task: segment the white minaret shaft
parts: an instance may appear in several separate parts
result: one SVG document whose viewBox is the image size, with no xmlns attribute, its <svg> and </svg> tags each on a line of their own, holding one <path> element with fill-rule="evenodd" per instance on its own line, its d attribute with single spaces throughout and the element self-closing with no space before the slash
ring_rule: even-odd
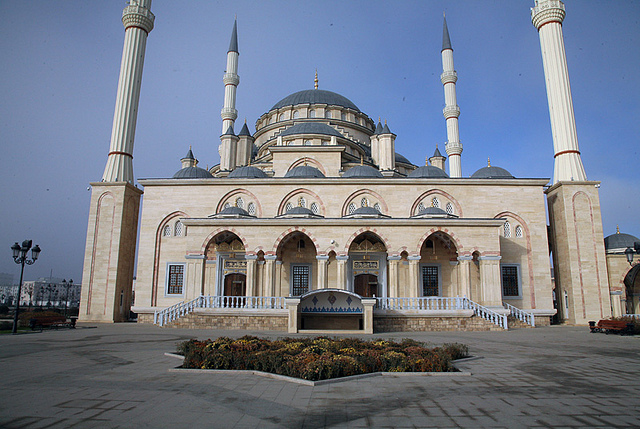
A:
<svg viewBox="0 0 640 429">
<path fill-rule="evenodd" d="M 106 182 L 126 181 L 132 183 L 134 179 L 132 163 L 135 132 L 146 44 L 148 34 L 153 28 L 155 16 L 150 12 L 151 0 L 131 0 L 128 5 L 123 11 L 122 21 L 125 28 L 125 36 L 111 138 L 109 155 L 102 180 Z"/>
<path fill-rule="evenodd" d="M 449 173 L 450 177 L 462 177 L 461 164 L 461 155 L 463 148 L 459 138 L 458 118 L 460 114 L 460 110 L 457 104 L 456 93 L 456 88 L 457 74 L 454 68 L 453 51 L 450 40 L 447 24 L 445 17 L 443 27 L 443 42 L 441 54 L 442 55 L 443 71 L 441 77 L 441 81 L 444 87 L 445 101 L 445 107 L 442 111 L 446 121 L 448 141 L 445 146 L 446 152 L 449 157 Z"/>
<path fill-rule="evenodd" d="M 558 0 L 536 0 L 535 7 L 531 9 L 532 23 L 539 32 L 550 116 L 554 147 L 554 183 L 561 181 L 581 181 L 588 180 L 580 157 L 570 85 L 563 38 L 562 23 L 565 16 L 564 4 Z"/>
<path fill-rule="evenodd" d="M 235 20 L 233 28 L 229 48 L 227 55 L 227 60 L 226 73 L 224 74 L 223 81 L 225 85 L 225 92 L 224 105 L 221 111 L 221 116 L 223 121 L 222 126 L 222 134 L 226 133 L 229 128 L 234 126 L 234 122 L 237 118 L 236 101 L 236 90 L 239 83 L 238 68 L 238 56 L 239 58 L 237 35 L 237 20 Z"/>
</svg>

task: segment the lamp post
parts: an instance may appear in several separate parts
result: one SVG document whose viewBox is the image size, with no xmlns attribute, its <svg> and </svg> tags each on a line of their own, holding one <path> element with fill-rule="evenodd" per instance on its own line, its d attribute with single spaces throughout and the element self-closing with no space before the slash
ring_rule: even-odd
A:
<svg viewBox="0 0 640 429">
<path fill-rule="evenodd" d="M 65 316 L 67 316 L 68 305 L 69 295 L 69 290 L 72 286 L 73 284 L 73 280 L 71 279 L 67 282 L 64 278 L 62 282 L 63 285 L 66 289 L 65 308 Z"/>
<path fill-rule="evenodd" d="M 17 295 L 16 306 L 12 331 L 13 335 L 17 333 L 18 320 L 20 303 L 21 289 L 23 280 L 23 276 L 25 264 L 32 265 L 37 260 L 41 250 L 37 243 L 32 249 L 32 240 L 24 240 L 20 246 L 17 242 L 11 247 L 13 254 L 13 258 L 16 263 L 21 265 L 21 272 Z M 31 259 L 27 259 L 27 254 L 30 248 L 32 252 Z"/>
<path fill-rule="evenodd" d="M 640 255 L 640 242 L 634 242 L 634 247 L 628 247 L 624 252 L 627 260 L 630 265 L 632 265 L 633 261 L 633 257 L 634 253 L 639 253 Z"/>
</svg>

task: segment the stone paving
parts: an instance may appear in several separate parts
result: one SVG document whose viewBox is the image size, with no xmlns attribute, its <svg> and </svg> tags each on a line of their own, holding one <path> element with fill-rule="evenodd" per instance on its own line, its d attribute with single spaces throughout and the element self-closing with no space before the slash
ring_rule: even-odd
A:
<svg viewBox="0 0 640 429">
<path fill-rule="evenodd" d="M 224 335 L 237 337 L 252 332 L 168 329 L 136 324 L 94 325 L 80 324 L 78 329 L 0 336 L 0 428 L 218 428 L 317 428 L 322 427 L 467 428 L 583 428 L 640 427 L 640 337 L 590 334 L 587 327 L 549 327 L 498 332 L 436 332 L 380 334 L 373 338 L 411 338 L 437 345 L 448 342 L 458 342 L 468 344 L 472 355 L 482 357 L 459 365 L 460 369 L 473 374 L 465 377 L 375 377 L 313 387 L 251 375 L 168 372 L 178 362 L 163 353 L 175 351 L 175 343 L 190 338 L 213 338 Z M 255 335 L 274 338 L 286 334 L 260 332 Z"/>
</svg>

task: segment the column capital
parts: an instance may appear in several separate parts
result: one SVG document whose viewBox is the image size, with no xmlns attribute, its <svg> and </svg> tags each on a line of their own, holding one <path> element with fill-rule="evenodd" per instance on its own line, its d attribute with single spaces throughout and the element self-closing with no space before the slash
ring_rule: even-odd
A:
<svg viewBox="0 0 640 429">
<path fill-rule="evenodd" d="M 393 256 L 388 256 L 387 259 L 389 261 L 397 261 L 401 260 L 401 256 L 397 255 Z"/>
<path fill-rule="evenodd" d="M 324 255 L 317 255 L 316 258 L 316 260 L 321 261 L 328 261 L 329 257 L 330 256 Z"/>
<path fill-rule="evenodd" d="M 421 256 L 419 255 L 411 255 L 406 258 L 410 261 L 419 261 L 421 258 Z"/>
<path fill-rule="evenodd" d="M 466 255 L 462 256 L 458 256 L 457 259 L 459 261 L 469 261 L 473 260 L 473 256 L 471 255 Z"/>
<path fill-rule="evenodd" d="M 247 254 L 245 254 L 245 260 L 249 261 L 250 260 L 254 260 L 254 261 L 258 259 L 258 256 L 254 254 L 253 255 Z"/>
<path fill-rule="evenodd" d="M 267 261 L 273 261 L 277 259 L 277 255 L 265 255 L 264 258 Z"/>
<path fill-rule="evenodd" d="M 498 255 L 489 255 L 485 256 L 480 256 L 478 259 L 481 261 L 497 261 L 501 260 L 502 257 Z"/>
</svg>

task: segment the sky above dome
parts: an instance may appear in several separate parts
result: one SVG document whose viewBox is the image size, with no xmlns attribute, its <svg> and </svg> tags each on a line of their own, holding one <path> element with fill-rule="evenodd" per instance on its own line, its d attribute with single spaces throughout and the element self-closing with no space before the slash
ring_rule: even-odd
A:
<svg viewBox="0 0 640 429">
<path fill-rule="evenodd" d="M 284 1 L 184 2 L 153 0 L 156 24 L 148 39 L 134 151 L 135 178 L 170 177 L 180 168 L 180 159 L 191 145 L 202 168 L 219 164 L 218 150 L 224 89 L 222 81 L 234 15 L 238 16 L 239 72 L 237 131 L 245 118 L 252 133 L 257 119 L 279 100 L 292 93 L 313 87 L 314 73 L 318 70 L 319 88 L 334 91 L 350 99 L 376 122 L 379 116 L 397 136 L 396 150 L 415 164 L 422 165 L 438 144 L 443 153 L 446 136 L 443 89 L 441 82 L 442 12 L 446 13 L 459 80 L 457 84 L 463 175 L 467 177 L 488 164 L 505 168 L 516 177 L 553 177 L 553 148 L 538 35 L 529 18 L 533 0 L 474 1 Z M 107 158 L 124 35 L 120 20 L 125 1 L 43 1 L 14 2 L 0 1 L 0 89 L 0 136 L 4 156 L 0 157 L 1 242 L 7 255 L 0 260 L 0 272 L 12 273 L 17 283 L 20 268 L 11 260 L 11 244 L 31 238 L 42 247 L 41 260 L 25 270 L 25 280 L 50 275 L 81 280 L 90 196 L 88 184 L 101 179 Z M 605 236 L 614 233 L 618 223 L 622 232 L 640 236 L 640 181 L 637 171 L 640 128 L 640 1 L 566 0 L 567 15 L 563 26 L 580 148 L 588 179 L 602 181 L 600 192 Z"/>
</svg>

